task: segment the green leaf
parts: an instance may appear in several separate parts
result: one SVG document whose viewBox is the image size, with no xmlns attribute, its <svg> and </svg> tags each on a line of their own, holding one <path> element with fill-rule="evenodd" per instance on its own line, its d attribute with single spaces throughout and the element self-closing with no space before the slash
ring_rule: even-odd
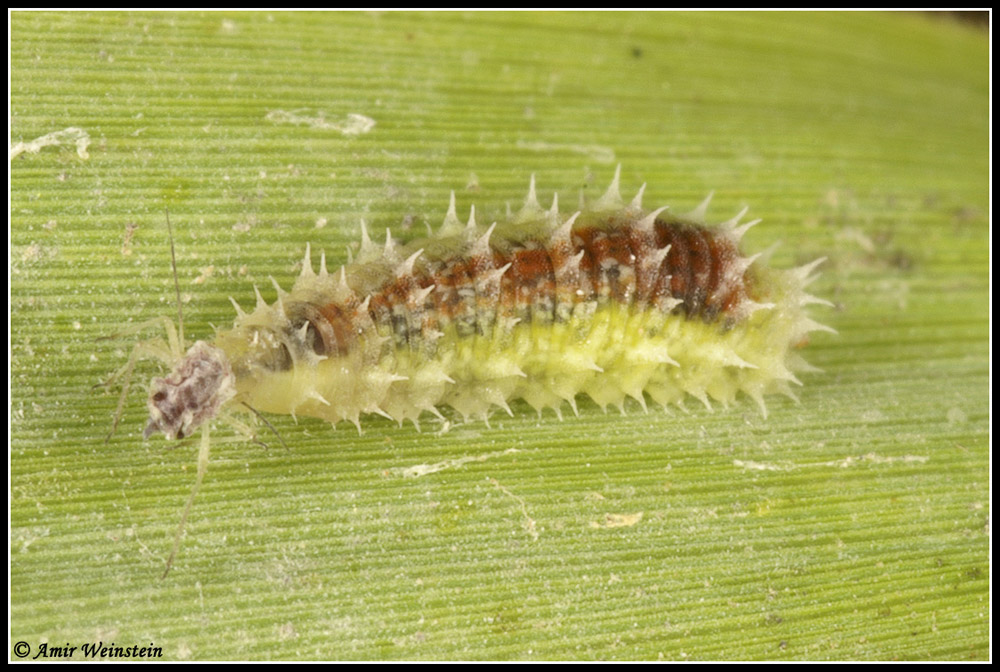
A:
<svg viewBox="0 0 1000 672">
<path fill-rule="evenodd" d="M 10 434 L 10 637 L 32 649 L 94 642 L 160 647 L 163 659 L 985 659 L 989 658 L 989 53 L 987 32 L 944 16 L 914 14 L 636 13 L 15 13 L 11 15 Z M 118 396 L 93 387 L 124 364 L 135 339 L 97 340 L 157 315 L 176 316 L 165 209 L 173 222 L 187 336 L 204 339 L 233 319 L 228 297 L 252 304 L 253 286 L 293 280 L 306 241 L 338 265 L 365 222 L 413 238 L 443 219 L 449 191 L 490 220 L 519 205 L 532 172 L 544 199 L 557 191 L 563 204 L 601 192 L 620 161 L 623 187 L 649 182 L 646 200 L 688 211 L 712 189 L 719 220 L 746 204 L 765 222 L 746 237 L 751 251 L 780 243 L 770 263 L 780 268 L 828 256 L 815 292 L 837 305 L 814 313 L 840 335 L 817 334 L 803 354 L 824 372 L 805 375 L 800 404 L 771 399 L 766 420 L 747 399 L 734 408 L 606 415 L 582 399 L 580 417 L 538 419 L 523 403 L 490 424 L 459 425 L 443 435 L 368 419 L 365 434 L 307 419 L 271 418 L 290 449 L 219 440 L 172 573 L 159 580 L 195 472 L 196 444 L 140 440 L 145 414 L 142 387 L 159 369 L 142 362 L 117 435 L 105 444 Z"/>
</svg>

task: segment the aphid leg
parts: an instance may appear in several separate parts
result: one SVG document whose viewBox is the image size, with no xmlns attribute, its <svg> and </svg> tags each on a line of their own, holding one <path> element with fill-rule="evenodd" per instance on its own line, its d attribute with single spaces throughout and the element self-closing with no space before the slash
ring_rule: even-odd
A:
<svg viewBox="0 0 1000 672">
<path fill-rule="evenodd" d="M 175 557 L 179 549 L 187 519 L 191 510 L 207 469 L 210 453 L 210 432 L 208 424 L 202 426 L 202 433 L 198 460 L 196 480 L 187 502 L 175 535 L 173 546 L 161 579 L 165 579 L 171 568 Z"/>
<path fill-rule="evenodd" d="M 160 338 L 138 341 L 133 348 L 127 362 L 105 381 L 98 385 L 108 388 L 122 381 L 122 389 L 114 416 L 112 428 L 105 438 L 105 445 L 109 442 L 116 431 L 123 413 L 135 365 L 141 359 L 156 359 L 172 367 L 182 356 L 178 335 L 173 323 L 168 317 L 158 317 L 141 323 L 103 339 L 119 338 L 140 332 L 152 326 L 161 325 L 166 333 L 167 341 Z"/>
<path fill-rule="evenodd" d="M 164 316 L 159 316 L 127 327 L 111 335 L 99 338 L 98 340 L 107 340 L 118 339 L 140 333 L 152 327 L 161 326 L 166 334 L 170 357 L 166 359 L 162 357 L 156 357 L 172 367 L 183 355 L 183 347 L 178 335 L 178 331 L 171 319 Z"/>
<path fill-rule="evenodd" d="M 108 443 L 116 431 L 122 416 L 130 387 L 131 380 L 136 362 L 144 355 L 152 355 L 158 358 L 164 353 L 155 348 L 155 345 L 148 342 L 138 342 L 133 348 L 132 352 L 126 364 L 112 375 L 103 385 L 109 387 L 117 383 L 119 379 L 123 379 L 122 388 L 114 416 L 112 427 L 106 437 L 104 444 Z"/>
</svg>

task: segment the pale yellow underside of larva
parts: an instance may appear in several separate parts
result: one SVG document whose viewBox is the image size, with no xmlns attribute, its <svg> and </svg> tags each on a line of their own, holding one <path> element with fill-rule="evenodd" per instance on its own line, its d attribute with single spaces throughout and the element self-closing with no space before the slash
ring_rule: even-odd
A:
<svg viewBox="0 0 1000 672">
<path fill-rule="evenodd" d="M 712 400 L 728 405 L 743 392 L 764 408 L 763 396 L 775 392 L 790 394 L 789 382 L 798 382 L 792 372 L 809 368 L 792 350 L 817 325 L 803 315 L 803 277 L 794 271 L 764 270 L 759 283 L 770 293 L 760 299 L 774 305 L 760 308 L 731 328 L 657 310 L 615 303 L 578 305 L 569 321 L 543 324 L 519 323 L 486 337 L 461 337 L 449 330 L 434 343 L 433 353 L 399 348 L 374 362 L 363 344 L 344 357 L 335 356 L 311 364 L 300 362 L 286 371 L 259 370 L 237 382 L 239 398 L 260 411 L 359 423 L 359 416 L 374 412 L 398 421 L 417 420 L 424 412 L 437 414 L 437 407 L 450 406 L 465 418 L 486 418 L 495 408 L 507 409 L 507 401 L 522 398 L 539 411 L 568 403 L 575 411 L 577 395 L 588 394 L 598 405 L 624 408 L 628 397 L 644 409 L 647 397 L 662 405 L 681 405 L 688 395 L 710 406 Z"/>
</svg>

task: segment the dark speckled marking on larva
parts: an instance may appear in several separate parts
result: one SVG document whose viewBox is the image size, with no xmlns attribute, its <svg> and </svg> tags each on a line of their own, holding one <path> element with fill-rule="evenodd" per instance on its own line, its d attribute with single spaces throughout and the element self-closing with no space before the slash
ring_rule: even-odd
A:
<svg viewBox="0 0 1000 672">
<path fill-rule="evenodd" d="M 755 222 L 739 225 L 743 213 L 714 227 L 703 223 L 708 200 L 692 213 L 676 216 L 666 210 L 644 211 L 640 194 L 627 205 L 618 194 L 618 173 L 607 193 L 581 212 L 561 214 L 556 200 L 547 211 L 538 205 L 533 180 L 524 208 L 507 222 L 480 227 L 473 214 L 465 226 L 456 217 L 454 195 L 442 229 L 431 238 L 400 246 L 387 235 L 385 245 L 375 245 L 364 230 L 357 260 L 331 274 L 323 258 L 317 275 L 307 250 L 301 274 L 290 293 L 278 288 L 278 299 L 270 305 L 259 294 L 252 313 L 239 309 L 234 328 L 219 333 L 211 345 L 199 342 L 177 363 L 171 376 L 154 382 L 147 433 L 161 431 L 171 438 L 186 435 L 219 412 L 244 408 L 360 424 L 361 416 L 372 413 L 416 424 L 424 413 L 441 418 L 440 407 L 450 406 L 465 418 L 486 418 L 495 407 L 507 410 L 510 399 L 523 398 L 538 410 L 576 407 L 576 395 L 587 394 L 600 405 L 624 408 L 626 399 L 681 405 L 687 397 L 728 405 L 741 393 L 754 399 L 764 412 L 764 395 L 777 392 L 791 395 L 790 384 L 799 384 L 793 371 L 809 369 L 794 351 L 812 330 L 827 329 L 805 316 L 808 303 L 827 303 L 804 292 L 817 262 L 786 272 L 765 268 L 740 252 L 740 239 Z M 170 389 L 184 399 L 164 400 Z"/>
</svg>

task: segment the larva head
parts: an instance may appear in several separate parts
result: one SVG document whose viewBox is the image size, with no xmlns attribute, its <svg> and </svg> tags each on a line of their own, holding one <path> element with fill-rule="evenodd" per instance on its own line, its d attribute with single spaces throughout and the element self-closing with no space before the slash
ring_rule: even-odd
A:
<svg viewBox="0 0 1000 672">
<path fill-rule="evenodd" d="M 147 405 L 150 416 L 143 438 L 148 438 L 156 432 L 163 432 L 168 439 L 181 439 L 189 435 L 199 426 L 216 415 L 223 405 L 236 395 L 235 380 L 228 359 L 223 351 L 199 340 L 194 344 L 166 378 L 157 378 L 152 381 Z"/>
</svg>

